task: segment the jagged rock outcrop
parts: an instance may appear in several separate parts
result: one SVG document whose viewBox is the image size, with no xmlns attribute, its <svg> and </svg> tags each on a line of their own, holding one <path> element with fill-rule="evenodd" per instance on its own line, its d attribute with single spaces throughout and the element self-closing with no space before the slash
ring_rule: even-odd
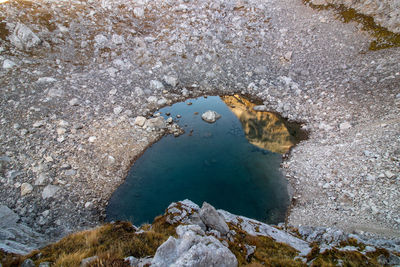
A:
<svg viewBox="0 0 400 267">
<path fill-rule="evenodd" d="M 8 252 L 20 254 L 25 254 L 45 244 L 47 241 L 43 235 L 36 232 L 26 225 L 19 222 L 20 217 L 5 205 L 0 205 L 0 249 Z"/>
<path fill-rule="evenodd" d="M 209 266 L 232 267 L 239 265 L 235 256 L 235 255 L 216 238 L 212 236 L 207 236 L 200 226 L 196 225 L 181 225 L 176 228 L 178 238 L 171 237 L 158 248 L 151 265 L 156 267 L 171 266 L 183 266 L 192 267 Z"/>
</svg>

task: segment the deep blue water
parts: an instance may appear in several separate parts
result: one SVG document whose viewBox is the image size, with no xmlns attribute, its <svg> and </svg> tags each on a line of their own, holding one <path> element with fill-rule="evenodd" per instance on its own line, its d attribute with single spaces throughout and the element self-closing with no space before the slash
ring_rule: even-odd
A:
<svg viewBox="0 0 400 267">
<path fill-rule="evenodd" d="M 147 222 L 151 223 L 155 216 L 162 214 L 171 202 L 189 199 L 200 205 L 205 201 L 220 209 L 269 223 L 276 223 L 284 221 L 286 211 L 289 203 L 286 180 L 282 177 L 279 168 L 282 156 L 278 154 L 257 147 L 249 143 L 244 134 L 240 121 L 230 110 L 220 98 L 212 97 L 188 100 L 160 110 L 164 116 L 167 112 L 175 119 L 178 114 L 183 117 L 178 120 L 179 125 L 185 129 L 185 134 L 176 138 L 170 135 L 166 136 L 146 150 L 144 154 L 134 163 L 125 181 L 115 192 L 110 199 L 106 212 L 108 221 L 115 220 L 128 220 L 137 225 Z M 201 119 L 201 114 L 207 110 L 214 110 L 223 116 L 211 125 Z M 186 102 L 193 102 L 187 106 Z"/>
</svg>

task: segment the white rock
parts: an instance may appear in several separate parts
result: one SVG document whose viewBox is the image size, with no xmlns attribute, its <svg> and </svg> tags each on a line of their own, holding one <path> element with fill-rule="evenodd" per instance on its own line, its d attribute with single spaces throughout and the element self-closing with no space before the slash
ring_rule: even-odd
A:
<svg viewBox="0 0 400 267">
<path fill-rule="evenodd" d="M 395 177 L 395 174 L 390 171 L 385 171 L 385 173 L 386 177 L 390 179 L 391 178 Z"/>
<path fill-rule="evenodd" d="M 66 133 L 66 129 L 61 127 L 60 128 L 56 128 L 58 129 L 56 130 L 58 135 L 62 135 Z"/>
<path fill-rule="evenodd" d="M 51 77 L 40 77 L 36 82 L 39 84 L 50 83 L 58 81 L 55 78 Z"/>
<path fill-rule="evenodd" d="M 348 129 L 352 127 L 352 125 L 348 122 L 344 122 L 339 125 L 340 131 L 343 131 Z"/>
<path fill-rule="evenodd" d="M 143 126 L 145 123 L 147 119 L 145 117 L 141 116 L 137 116 L 135 119 L 135 120 L 134 124 L 140 127 L 144 127 Z"/>
<path fill-rule="evenodd" d="M 212 236 L 205 236 L 203 230 L 197 225 L 181 225 L 176 228 L 178 238 L 171 237 L 158 248 L 152 262 L 152 266 L 160 267 L 169 266 L 208 266 L 233 267 L 238 265 L 237 260 L 233 253 L 220 242 L 219 240 Z"/>
<path fill-rule="evenodd" d="M 117 45 L 120 45 L 124 43 L 124 41 L 125 41 L 123 36 L 117 34 L 113 34 L 112 37 L 112 42 Z"/>
<path fill-rule="evenodd" d="M 100 48 L 105 47 L 108 42 L 108 40 L 104 35 L 100 34 L 98 35 L 96 35 L 94 39 L 96 43 L 95 45 Z"/>
<path fill-rule="evenodd" d="M 14 29 L 13 33 L 10 37 L 10 40 L 13 45 L 22 50 L 23 49 L 29 49 L 35 47 L 41 43 L 41 41 L 39 37 L 34 33 L 33 33 L 31 29 L 24 25 L 25 24 L 18 23 Z"/>
<path fill-rule="evenodd" d="M 88 139 L 89 142 L 91 143 L 96 142 L 94 141 L 98 138 L 95 136 L 90 136 Z"/>
<path fill-rule="evenodd" d="M 201 116 L 203 120 L 210 123 L 214 123 L 215 121 L 221 117 L 221 115 L 214 111 L 209 110 L 207 111 L 206 112 L 201 115 L 203 116 Z"/>
<path fill-rule="evenodd" d="M 49 90 L 48 91 L 48 97 L 52 98 L 57 97 L 63 97 L 64 95 L 64 91 L 60 89 L 57 89 L 53 88 Z"/>
<path fill-rule="evenodd" d="M 159 90 L 164 88 L 163 84 L 159 81 L 157 80 L 151 80 L 150 83 L 150 89 L 155 90 Z"/>
<path fill-rule="evenodd" d="M 143 18 L 144 16 L 144 9 L 141 7 L 137 7 L 135 8 L 134 8 L 133 12 L 135 17 L 138 18 Z"/>
<path fill-rule="evenodd" d="M 260 111 L 264 112 L 267 111 L 267 106 L 263 105 L 256 105 L 258 106 L 254 106 L 253 109 L 255 111 Z"/>
<path fill-rule="evenodd" d="M 8 59 L 7 59 L 3 61 L 3 69 L 10 69 L 16 66 L 17 64 L 14 62 Z"/>
<path fill-rule="evenodd" d="M 47 199 L 52 197 L 58 192 L 60 188 L 59 186 L 52 185 L 48 185 L 43 189 L 42 193 L 42 197 L 43 199 Z"/>
<path fill-rule="evenodd" d="M 77 106 L 79 104 L 79 100 L 76 98 L 74 98 L 69 101 L 69 105 L 73 106 Z"/>
<path fill-rule="evenodd" d="M 151 103 L 156 103 L 157 101 L 157 97 L 153 96 L 149 96 L 147 99 L 148 102 Z"/>
<path fill-rule="evenodd" d="M 158 100 L 157 103 L 159 106 L 164 106 L 167 102 L 168 101 L 164 98 L 162 98 Z"/>
<path fill-rule="evenodd" d="M 23 196 L 29 194 L 33 191 L 33 186 L 31 184 L 27 183 L 22 183 L 21 187 L 20 188 L 21 192 L 21 196 Z"/>
<path fill-rule="evenodd" d="M 114 108 L 113 111 L 115 115 L 117 115 L 121 113 L 123 109 L 123 107 L 119 106 L 118 106 Z"/>
<path fill-rule="evenodd" d="M 164 76 L 163 79 L 166 84 L 171 86 L 172 87 L 176 87 L 178 83 L 178 79 L 176 77 L 170 76 Z"/>
<path fill-rule="evenodd" d="M 144 128 L 151 130 L 158 130 L 166 128 L 166 123 L 163 117 L 160 116 L 160 117 L 148 119 L 145 123 Z"/>
<path fill-rule="evenodd" d="M 32 126 L 35 128 L 38 128 L 44 126 L 45 124 L 45 122 L 43 121 L 39 121 L 35 122 Z"/>
<path fill-rule="evenodd" d="M 36 185 L 44 185 L 47 179 L 47 176 L 45 175 L 46 174 L 40 173 L 36 179 L 34 183 Z"/>
</svg>

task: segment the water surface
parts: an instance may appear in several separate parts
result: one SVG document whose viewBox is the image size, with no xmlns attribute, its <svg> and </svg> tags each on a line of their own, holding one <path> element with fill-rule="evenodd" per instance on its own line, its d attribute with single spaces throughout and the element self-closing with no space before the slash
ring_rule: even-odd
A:
<svg viewBox="0 0 400 267">
<path fill-rule="evenodd" d="M 185 130 L 185 134 L 179 137 L 166 136 L 145 151 L 132 167 L 125 181 L 112 196 L 107 207 L 107 220 L 129 220 L 137 225 L 147 222 L 151 223 L 155 216 L 162 214 L 171 202 L 189 199 L 200 205 L 206 201 L 218 208 L 234 213 L 269 223 L 283 222 L 289 202 L 286 180 L 282 177 L 279 168 L 283 152 L 287 150 L 294 142 L 284 124 L 276 115 L 266 112 L 253 112 L 251 102 L 238 96 L 219 97 L 213 96 L 206 98 L 202 97 L 175 104 L 160 110 L 165 118 L 170 114 Z M 214 110 L 223 116 L 213 124 L 201 120 L 201 114 L 208 110 Z M 181 119 L 176 119 L 178 115 L 182 115 Z"/>
</svg>

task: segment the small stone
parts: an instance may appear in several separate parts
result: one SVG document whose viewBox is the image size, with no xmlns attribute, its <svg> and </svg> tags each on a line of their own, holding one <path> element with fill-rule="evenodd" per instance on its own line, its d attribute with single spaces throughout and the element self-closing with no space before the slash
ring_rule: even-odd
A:
<svg viewBox="0 0 400 267">
<path fill-rule="evenodd" d="M 67 176 L 72 176 L 76 175 L 76 170 L 72 169 L 68 170 L 67 170 L 63 173 Z"/>
<path fill-rule="evenodd" d="M 133 12 L 135 17 L 138 18 L 143 18 L 144 16 L 144 9 L 141 7 L 137 7 L 135 8 L 134 8 Z"/>
<path fill-rule="evenodd" d="M 64 128 L 60 128 L 62 127 L 58 128 L 57 127 L 57 131 L 56 129 L 58 135 L 62 135 L 66 133 L 66 129 Z"/>
<path fill-rule="evenodd" d="M 35 128 L 39 128 L 43 126 L 44 124 L 45 126 L 45 122 L 43 121 L 38 121 L 34 123 L 33 126 Z"/>
<path fill-rule="evenodd" d="M 14 62 L 10 60 L 6 59 L 5 61 L 4 59 L 3 66 L 2 65 L 3 69 L 10 69 L 16 66 L 17 64 Z"/>
<path fill-rule="evenodd" d="M 171 117 L 170 117 L 165 121 L 169 124 L 171 124 L 173 122 L 173 118 Z"/>
<path fill-rule="evenodd" d="M 386 177 L 390 179 L 396 176 L 395 174 L 390 171 L 385 171 L 385 173 Z"/>
<path fill-rule="evenodd" d="M 135 120 L 134 124 L 140 127 L 144 127 L 143 126 L 145 123 L 147 119 L 146 118 L 142 116 L 139 116 L 135 118 Z"/>
<path fill-rule="evenodd" d="M 84 259 L 83 258 L 80 264 L 81 267 L 83 267 L 87 266 L 91 263 L 92 263 L 98 259 L 98 256 L 91 256 L 93 257 L 89 257 Z"/>
<path fill-rule="evenodd" d="M 52 197 L 58 192 L 60 188 L 59 186 L 52 185 L 48 185 L 43 189 L 42 193 L 42 197 L 43 199 L 47 199 Z"/>
<path fill-rule="evenodd" d="M 113 111 L 115 115 L 117 115 L 121 113 L 123 109 L 123 107 L 119 106 L 118 106 L 114 108 Z"/>
<path fill-rule="evenodd" d="M 21 196 L 24 196 L 31 193 L 33 190 L 33 188 L 31 184 L 27 183 L 22 183 L 21 187 L 20 188 L 21 192 Z"/>
<path fill-rule="evenodd" d="M 366 176 L 366 180 L 370 182 L 374 182 L 376 179 L 377 178 L 373 175 L 369 174 Z"/>
<path fill-rule="evenodd" d="M 256 105 L 258 106 L 254 106 L 253 109 L 255 111 L 259 111 L 264 112 L 268 110 L 266 105 Z"/>
<path fill-rule="evenodd" d="M 203 116 L 201 116 L 204 121 L 211 123 L 213 123 L 220 118 L 221 118 L 221 115 L 214 111 L 209 110 L 207 111 L 206 112 L 201 115 Z"/>
<path fill-rule="evenodd" d="M 34 183 L 36 185 L 44 185 L 47 179 L 47 176 L 45 175 L 46 174 L 40 173 L 36 179 Z"/>
<path fill-rule="evenodd" d="M 149 96 L 147 99 L 148 102 L 151 103 L 156 103 L 158 101 L 157 97 L 153 96 Z"/>
<path fill-rule="evenodd" d="M 77 106 L 79 104 L 79 100 L 76 98 L 74 98 L 69 101 L 69 105 L 73 106 Z"/>
<path fill-rule="evenodd" d="M 348 122 L 344 122 L 339 125 L 340 131 L 343 131 L 348 129 L 352 127 L 350 123 Z"/>
<path fill-rule="evenodd" d="M 292 57 L 293 52 L 291 51 L 287 52 L 284 54 L 284 59 L 288 61 L 290 61 Z"/>
<path fill-rule="evenodd" d="M 175 87 L 176 87 L 178 83 L 178 79 L 176 77 L 170 76 L 164 76 L 163 79 L 166 84 L 174 88 Z"/>
<path fill-rule="evenodd" d="M 158 100 L 157 103 L 159 106 L 164 106 L 167 102 L 168 101 L 164 98 L 162 98 Z"/>
<path fill-rule="evenodd" d="M 115 95 L 117 93 L 117 89 L 113 89 L 109 91 L 110 96 L 111 95 Z"/>
<path fill-rule="evenodd" d="M 49 77 L 40 77 L 36 82 L 36 83 L 41 84 L 56 82 L 57 80 L 55 78 Z"/>
<path fill-rule="evenodd" d="M 157 80 L 151 80 L 150 83 L 150 89 L 155 90 L 159 90 L 164 88 L 163 84 L 159 81 Z"/>
<path fill-rule="evenodd" d="M 108 40 L 104 35 L 98 34 L 100 35 L 96 35 L 94 39 L 96 43 L 96 46 L 100 47 L 100 48 L 105 46 L 107 44 Z"/>
<path fill-rule="evenodd" d="M 47 94 L 49 98 L 62 97 L 64 96 L 64 91 L 60 89 L 56 89 L 52 88 L 53 89 L 48 90 L 48 94 Z"/>
<path fill-rule="evenodd" d="M 92 207 L 93 203 L 91 202 L 86 202 L 85 205 L 86 210 L 87 209 L 91 207 Z"/>
<path fill-rule="evenodd" d="M 89 142 L 91 143 L 96 142 L 94 141 L 98 138 L 95 136 L 90 136 L 88 139 Z"/>
<path fill-rule="evenodd" d="M 35 266 L 34 262 L 30 259 L 27 259 L 19 266 L 24 267 L 35 267 Z"/>
<path fill-rule="evenodd" d="M 113 34 L 112 37 L 112 42 L 117 45 L 120 45 L 124 43 L 125 41 L 123 36 L 117 34 Z"/>
</svg>

